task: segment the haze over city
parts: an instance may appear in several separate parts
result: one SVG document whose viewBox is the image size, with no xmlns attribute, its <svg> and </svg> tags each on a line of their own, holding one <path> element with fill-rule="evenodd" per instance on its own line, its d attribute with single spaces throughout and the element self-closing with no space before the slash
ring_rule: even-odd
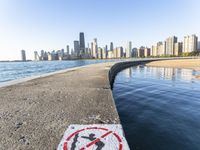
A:
<svg viewBox="0 0 200 150">
<path fill-rule="evenodd" d="M 20 59 L 20 52 L 22 49 L 26 50 L 27 55 L 27 59 L 33 59 L 33 52 L 42 50 L 50 51 L 64 48 L 65 49 L 68 44 L 72 49 L 74 40 L 78 40 L 78 32 L 85 32 L 85 40 L 86 44 L 96 38 L 98 38 L 98 45 L 103 47 L 113 41 L 114 46 L 124 46 L 129 41 L 133 41 L 133 47 L 146 46 L 151 46 L 159 41 L 163 41 L 168 37 L 173 35 L 178 36 L 181 41 L 185 35 L 197 34 L 195 35 L 200 36 L 200 22 L 198 18 L 200 18 L 200 12 L 199 8 L 200 4 L 199 0 L 172 0 L 162 1 L 156 0 L 152 1 L 146 0 L 141 1 L 137 0 L 126 0 L 122 1 L 106 0 L 97 1 L 87 0 L 82 1 L 80 0 L 75 1 L 69 0 L 49 1 L 29 0 L 31 1 L 22 0 L 16 1 L 18 0 L 2 1 L 0 3 L 0 60 L 11 60 Z"/>
</svg>

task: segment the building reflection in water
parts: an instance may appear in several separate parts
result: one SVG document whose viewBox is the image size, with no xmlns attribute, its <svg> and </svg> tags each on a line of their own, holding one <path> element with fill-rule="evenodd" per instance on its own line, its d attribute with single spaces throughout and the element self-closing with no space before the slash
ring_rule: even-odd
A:
<svg viewBox="0 0 200 150">
<path fill-rule="evenodd" d="M 130 68 L 126 69 L 123 71 L 126 78 L 131 78 L 132 74 L 132 69 L 134 68 Z"/>
<path fill-rule="evenodd" d="M 188 69 L 171 68 L 161 68 L 151 67 L 152 70 L 156 70 L 157 74 L 157 78 L 159 76 L 161 78 L 174 81 L 175 80 L 183 80 L 190 81 L 194 79 L 195 77 L 194 75 L 197 73 L 194 70 Z"/>
<path fill-rule="evenodd" d="M 145 78 L 152 77 L 154 76 L 159 79 L 168 80 L 173 80 L 171 81 L 180 80 L 190 81 L 194 80 L 196 75 L 200 74 L 200 72 L 194 71 L 196 70 L 188 69 L 172 68 L 156 67 L 152 67 L 141 65 L 137 65 L 139 66 L 132 67 L 124 70 L 125 76 L 128 78 L 135 74 L 142 76 Z"/>
</svg>

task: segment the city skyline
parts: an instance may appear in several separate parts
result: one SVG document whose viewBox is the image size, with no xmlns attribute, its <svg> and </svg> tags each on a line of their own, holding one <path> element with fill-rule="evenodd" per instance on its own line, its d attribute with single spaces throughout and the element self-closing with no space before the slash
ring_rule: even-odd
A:
<svg viewBox="0 0 200 150">
<path fill-rule="evenodd" d="M 195 55 L 199 55 L 200 51 L 200 42 L 198 42 L 198 38 L 195 34 L 191 35 L 184 36 L 184 40 L 182 41 L 178 40 L 178 37 L 174 36 L 169 37 L 165 39 L 167 40 L 162 41 L 158 41 L 154 46 L 153 44 L 150 48 L 146 46 L 140 46 L 139 48 L 135 47 L 132 47 L 132 43 L 130 40 L 127 44 L 126 47 L 120 46 L 116 46 L 115 48 L 113 42 L 110 42 L 110 49 L 108 49 L 108 45 L 105 45 L 105 47 L 99 47 L 97 38 L 94 38 L 90 45 L 88 42 L 88 47 L 85 47 L 85 41 L 84 32 L 80 32 L 79 35 L 79 40 L 74 40 L 74 48 L 71 49 L 71 52 L 69 52 L 69 45 L 67 45 L 66 50 L 62 49 L 58 50 L 54 50 L 50 52 L 48 51 L 41 50 L 40 55 L 39 55 L 38 51 L 34 51 L 34 60 L 37 61 L 46 60 L 50 61 L 55 60 L 66 60 L 89 59 L 107 59 L 130 58 L 140 58 L 157 57 L 186 56 Z M 25 61 L 24 57 L 22 57 L 21 61 Z"/>
<path fill-rule="evenodd" d="M 174 1 L 170 0 L 161 2 L 157 0 L 153 1 L 133 1 L 127 0 L 123 1 L 101 1 L 91 2 L 90 0 L 82 1 L 64 1 L 60 0 L 55 2 L 47 1 L 32 0 L 28 2 L 24 0 L 18 1 L 13 0 L 9 1 L 0 1 L 0 7 L 1 11 L 0 16 L 0 54 L 0 60 L 9 60 L 20 59 L 21 56 L 19 52 L 23 49 L 26 50 L 27 59 L 33 59 L 33 52 L 38 51 L 43 49 L 47 51 L 62 49 L 66 50 L 66 46 L 70 44 L 70 50 L 73 45 L 74 39 L 79 39 L 76 33 L 85 32 L 85 46 L 96 38 L 98 39 L 98 46 L 103 47 L 106 45 L 110 46 L 110 42 L 114 42 L 114 46 L 121 46 L 126 47 L 128 41 L 132 41 L 132 47 L 146 46 L 150 47 L 159 41 L 164 41 L 166 37 L 176 36 L 180 39 L 177 41 L 183 41 L 184 36 L 195 34 L 200 37 L 200 21 L 197 20 L 200 16 L 200 12 L 199 8 L 200 4 L 199 0 L 176 0 Z M 75 7 L 77 11 L 73 11 Z"/>
</svg>

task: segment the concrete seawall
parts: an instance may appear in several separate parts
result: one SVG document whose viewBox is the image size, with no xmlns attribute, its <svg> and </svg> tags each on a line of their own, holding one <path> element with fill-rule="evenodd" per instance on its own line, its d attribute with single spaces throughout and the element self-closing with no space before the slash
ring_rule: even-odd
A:
<svg viewBox="0 0 200 150">
<path fill-rule="evenodd" d="M 117 111 L 113 99 L 109 81 L 108 73 L 111 67 L 115 63 L 106 63 L 102 64 L 97 64 L 75 69 L 71 69 L 68 71 L 57 74 L 53 74 L 51 75 L 12 85 L 6 86 L 0 88 L 0 149 L 39 149 L 56 149 L 67 127 L 72 124 L 118 124 L 120 123 Z"/>
<path fill-rule="evenodd" d="M 56 74 L 52 74 L 49 76 L 45 76 L 31 80 L 24 80 L 27 82 L 23 82 L 12 85 L 6 86 L 0 88 L 0 149 L 56 149 L 61 139 L 66 128 L 72 124 L 120 124 L 119 118 L 112 95 L 111 89 L 113 85 L 116 74 L 120 71 L 128 67 L 157 60 L 158 59 L 152 59 L 148 60 L 116 62 L 91 65 L 74 69 L 67 70 Z"/>
<path fill-rule="evenodd" d="M 114 82 L 114 81 L 117 74 L 118 73 L 123 70 L 132 66 L 134 66 L 144 64 L 149 62 L 161 60 L 162 59 L 148 59 L 144 60 L 132 61 L 127 61 L 116 63 L 112 66 L 109 72 L 109 80 L 111 88 L 112 90 Z"/>
</svg>

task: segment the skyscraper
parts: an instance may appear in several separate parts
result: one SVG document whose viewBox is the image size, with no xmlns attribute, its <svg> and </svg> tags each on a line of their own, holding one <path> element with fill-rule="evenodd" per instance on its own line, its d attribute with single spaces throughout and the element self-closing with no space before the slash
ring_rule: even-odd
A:
<svg viewBox="0 0 200 150">
<path fill-rule="evenodd" d="M 35 61 L 39 61 L 40 59 L 40 58 L 37 51 L 34 51 L 34 59 Z"/>
<path fill-rule="evenodd" d="M 93 47 L 93 42 L 91 42 L 91 56 L 94 57 L 94 53 L 93 55 L 94 52 L 93 49 L 94 45 Z"/>
<path fill-rule="evenodd" d="M 97 39 L 95 38 L 92 45 L 93 46 L 92 51 L 92 53 L 94 58 L 98 58 L 98 48 Z"/>
<path fill-rule="evenodd" d="M 132 46 L 132 42 L 128 42 L 128 45 L 126 49 L 126 58 L 130 58 L 131 56 Z"/>
<path fill-rule="evenodd" d="M 166 39 L 166 55 L 174 55 L 175 47 L 175 42 L 176 44 L 178 40 L 177 37 L 173 36 Z"/>
<path fill-rule="evenodd" d="M 200 52 L 200 41 L 198 41 L 198 49 Z"/>
<path fill-rule="evenodd" d="M 147 47 L 144 49 L 144 57 L 149 57 L 151 53 L 151 49 Z"/>
<path fill-rule="evenodd" d="M 85 42 L 84 33 L 82 31 L 79 36 L 80 46 L 80 54 L 85 54 Z"/>
<path fill-rule="evenodd" d="M 69 49 L 70 49 L 68 44 L 66 47 L 67 55 L 69 55 Z"/>
<path fill-rule="evenodd" d="M 197 45 L 198 39 L 196 35 L 192 35 L 190 36 L 186 36 L 184 37 L 183 48 L 183 53 L 187 53 L 190 52 L 198 50 L 197 49 Z"/>
<path fill-rule="evenodd" d="M 22 61 L 26 61 L 26 54 L 25 50 L 21 50 L 21 59 Z"/>
<path fill-rule="evenodd" d="M 177 56 L 181 55 L 182 51 L 183 44 L 180 42 L 179 42 L 175 44 L 175 50 L 174 55 Z"/>
<path fill-rule="evenodd" d="M 108 53 L 107 44 L 103 49 L 102 53 L 103 59 L 107 59 L 108 55 Z"/>
<path fill-rule="evenodd" d="M 79 41 L 74 41 L 74 52 L 76 56 L 79 56 L 80 54 L 80 48 Z"/>
<path fill-rule="evenodd" d="M 161 56 L 165 55 L 165 42 L 161 42 L 161 41 L 157 43 L 157 56 Z"/>
<path fill-rule="evenodd" d="M 151 51 L 150 55 L 153 56 L 157 56 L 158 52 L 156 51 L 158 50 L 157 45 L 153 45 L 151 49 Z"/>
<path fill-rule="evenodd" d="M 112 41 L 110 44 L 110 49 L 112 52 L 114 48 L 113 43 Z"/>
<path fill-rule="evenodd" d="M 118 47 L 114 49 L 113 52 L 113 57 L 116 58 L 122 58 L 123 56 L 123 47 Z"/>
</svg>

